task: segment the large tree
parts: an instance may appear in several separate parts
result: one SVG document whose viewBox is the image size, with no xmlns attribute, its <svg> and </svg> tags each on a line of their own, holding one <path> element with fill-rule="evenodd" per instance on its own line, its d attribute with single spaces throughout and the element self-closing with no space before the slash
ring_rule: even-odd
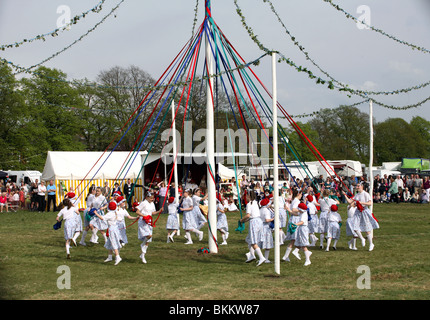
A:
<svg viewBox="0 0 430 320">
<path fill-rule="evenodd" d="M 417 130 L 403 119 L 399 118 L 390 118 L 382 122 L 378 123 L 374 126 L 375 131 L 374 148 L 375 159 L 377 163 L 401 161 L 403 157 L 417 157 L 419 158 L 424 156 L 426 147 L 426 142 Z"/>
<path fill-rule="evenodd" d="M 367 161 L 369 152 L 369 117 L 367 113 L 361 112 L 357 107 L 343 106 L 333 109 L 321 109 L 316 117 L 309 121 L 311 128 L 318 133 L 319 141 L 321 147 L 320 151 L 325 159 L 336 160 L 346 159 L 357 160 L 362 162 Z"/>
</svg>

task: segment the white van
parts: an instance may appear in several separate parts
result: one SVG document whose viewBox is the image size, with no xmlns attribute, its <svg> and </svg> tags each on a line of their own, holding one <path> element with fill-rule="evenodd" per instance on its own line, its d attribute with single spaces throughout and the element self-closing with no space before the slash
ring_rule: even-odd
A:
<svg viewBox="0 0 430 320">
<path fill-rule="evenodd" d="M 32 171 L 28 170 L 26 171 L 7 171 L 8 175 L 11 180 L 19 185 L 23 182 L 27 184 L 34 182 L 37 178 L 40 183 L 42 174 L 40 171 Z"/>
</svg>

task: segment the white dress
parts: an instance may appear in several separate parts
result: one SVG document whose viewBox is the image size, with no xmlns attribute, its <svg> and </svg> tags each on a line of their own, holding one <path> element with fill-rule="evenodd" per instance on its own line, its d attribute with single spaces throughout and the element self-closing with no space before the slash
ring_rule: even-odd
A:
<svg viewBox="0 0 430 320">
<path fill-rule="evenodd" d="M 307 211 L 300 210 L 301 213 L 299 217 L 299 222 L 303 221 L 303 224 L 298 226 L 295 233 L 296 235 L 295 243 L 294 243 L 296 247 L 306 247 L 310 245 L 309 240 L 308 218 L 308 216 Z"/>
<path fill-rule="evenodd" d="M 203 214 L 202 213 L 199 206 L 200 205 L 201 197 L 196 195 L 193 195 L 192 199 L 193 203 L 193 208 L 192 212 L 193 212 L 196 225 L 198 229 L 202 227 L 207 221 Z"/>
<path fill-rule="evenodd" d="M 95 197 L 95 195 L 94 194 L 90 194 L 87 196 L 86 203 L 86 209 L 85 209 L 83 214 L 84 218 L 84 226 L 87 227 L 89 226 L 90 222 L 92 219 L 89 220 L 85 217 L 87 217 L 87 214 L 91 208 L 92 203 Z"/>
<path fill-rule="evenodd" d="M 348 209 L 347 213 L 348 217 L 346 221 L 346 235 L 349 236 L 358 237 L 358 236 L 354 230 L 353 223 L 353 219 L 356 209 L 356 207 L 352 207 L 352 206 Z"/>
<path fill-rule="evenodd" d="M 121 240 L 121 236 L 118 225 L 118 218 L 116 210 L 114 211 L 109 211 L 103 216 L 104 220 L 108 225 L 108 235 L 107 240 L 104 246 L 106 249 L 110 250 L 114 250 L 121 249 L 121 245 L 120 240 Z"/>
<path fill-rule="evenodd" d="M 103 216 L 105 214 L 104 213 L 100 208 L 107 204 L 106 198 L 102 195 L 95 197 L 92 203 L 92 208 L 96 208 L 99 215 Z M 93 225 L 96 229 L 101 230 L 105 230 L 109 227 L 108 226 L 107 222 L 102 220 L 96 216 L 90 221 L 90 225 Z"/>
<path fill-rule="evenodd" d="M 353 219 L 353 223 L 352 223 L 354 230 L 359 230 L 362 232 L 369 232 L 374 229 L 378 229 L 379 225 L 372 215 L 372 214 L 367 206 L 363 205 L 364 209 L 361 213 L 357 207 Z M 367 202 L 371 200 L 370 195 L 364 191 L 355 195 L 354 200 L 362 202 Z"/>
<path fill-rule="evenodd" d="M 337 239 L 338 240 L 340 236 L 340 228 L 339 224 L 342 220 L 340 215 L 336 212 L 331 211 L 328 216 L 328 221 L 327 238 Z"/>
<path fill-rule="evenodd" d="M 72 239 L 76 230 L 76 209 L 73 205 L 69 210 L 66 206 L 57 214 L 58 219 L 59 218 L 63 217 L 64 235 L 65 240 L 69 240 Z"/>
<path fill-rule="evenodd" d="M 270 219 L 274 218 L 274 213 L 273 213 L 266 207 L 261 207 L 260 210 L 261 219 L 263 223 L 262 234 L 262 241 L 260 245 L 259 243 L 259 247 L 263 249 L 272 249 L 274 246 L 273 231 L 270 227 L 270 222 L 266 222 L 266 219 Z"/>
<path fill-rule="evenodd" d="M 197 229 L 197 225 L 193 211 L 194 210 L 189 210 L 191 211 L 182 211 L 183 213 L 183 228 L 184 230 L 188 230 Z M 194 207 L 193 206 L 193 200 L 189 197 L 185 197 L 182 202 L 181 207 L 185 209 Z"/>
<path fill-rule="evenodd" d="M 227 217 L 225 213 L 220 211 L 220 210 L 224 211 L 225 209 L 225 207 L 220 203 L 218 203 L 217 206 L 217 212 L 216 210 L 217 218 L 217 229 L 220 230 L 222 229 L 223 230 L 227 232 L 228 232 L 228 226 Z"/>
<path fill-rule="evenodd" d="M 311 219 L 308 224 L 309 232 L 310 233 L 318 233 L 319 231 L 319 219 L 317 213 L 317 209 L 314 203 L 312 202 L 308 202 L 307 205 L 309 211 L 308 211 L 311 218 Z"/>
<path fill-rule="evenodd" d="M 178 230 L 179 228 L 179 223 L 177 215 L 177 211 L 179 204 L 175 202 L 174 202 L 168 205 L 168 216 L 166 224 L 166 229 L 169 230 Z"/>
<path fill-rule="evenodd" d="M 280 221 L 280 228 L 282 228 L 286 227 L 287 223 L 287 215 L 285 207 L 286 203 L 286 201 L 284 197 L 280 196 L 279 199 L 279 211 L 280 217 L 279 215 Z"/>
<path fill-rule="evenodd" d="M 297 224 L 300 220 L 300 215 L 293 215 L 291 214 L 288 224 Z M 287 233 L 285 239 L 286 240 L 296 240 L 297 236 L 297 228 L 296 231 L 294 233 L 290 233 L 290 232 L 287 228 Z M 300 200 L 296 198 L 294 199 L 293 199 L 290 205 L 290 210 L 293 210 L 294 208 L 298 208 L 299 203 L 300 205 Z"/>
<path fill-rule="evenodd" d="M 260 244 L 262 240 L 262 233 L 263 223 L 261 219 L 260 212 L 257 201 L 255 200 L 253 201 L 248 203 L 246 207 L 246 214 L 250 213 L 249 228 L 248 234 L 245 240 L 248 244 Z"/>
<path fill-rule="evenodd" d="M 142 241 L 148 236 L 152 236 L 153 227 L 151 225 L 147 224 L 143 218 L 140 218 L 138 222 L 138 239 Z M 148 215 L 152 216 L 152 213 L 156 211 L 156 210 L 154 202 L 149 203 L 147 200 L 142 201 L 137 208 L 144 216 L 148 216 Z M 152 241 L 152 238 L 147 241 L 150 242 Z"/>
<path fill-rule="evenodd" d="M 129 243 L 128 242 L 128 240 L 126 232 L 125 217 L 129 217 L 130 216 L 127 210 L 122 208 L 118 208 L 117 211 L 117 223 L 121 239 L 121 241 L 125 244 Z"/>
<path fill-rule="evenodd" d="M 328 225 L 328 214 L 330 210 L 331 205 L 336 204 L 337 204 L 336 201 L 328 197 L 326 197 L 319 200 L 320 205 L 321 209 L 321 213 L 319 219 L 319 233 L 327 233 Z"/>
</svg>

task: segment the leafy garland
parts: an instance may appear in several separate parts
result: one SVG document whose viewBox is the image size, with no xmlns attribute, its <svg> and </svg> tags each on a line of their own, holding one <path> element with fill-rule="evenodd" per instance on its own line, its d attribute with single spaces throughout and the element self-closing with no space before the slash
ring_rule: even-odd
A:
<svg viewBox="0 0 430 320">
<path fill-rule="evenodd" d="M 308 60 L 325 75 L 332 81 L 337 84 L 341 87 L 352 93 L 356 93 L 372 95 L 391 95 L 410 92 L 414 90 L 418 90 L 430 85 L 430 81 L 425 83 L 408 88 L 390 91 L 373 91 L 353 90 L 348 88 L 348 85 L 344 84 L 332 77 L 329 73 L 324 70 L 309 56 L 308 52 L 306 52 L 304 47 L 300 44 L 287 28 L 281 19 L 275 8 L 273 4 L 270 0 L 264 0 L 262 1 L 269 4 L 272 11 L 275 15 L 287 34 L 293 42 L 305 56 L 307 60 Z"/>
<path fill-rule="evenodd" d="M 330 80 L 323 79 L 314 75 L 311 70 L 309 70 L 305 67 L 297 65 L 295 62 L 288 58 L 278 51 L 270 50 L 262 44 L 254 33 L 251 27 L 249 27 L 241 10 L 236 0 L 233 1 L 236 7 L 236 11 L 240 18 L 243 26 L 250 37 L 259 48 L 267 54 L 274 52 L 280 55 L 278 62 L 284 62 L 297 70 L 295 71 L 306 73 L 311 80 L 317 78 L 316 83 L 323 85 L 328 84 L 328 88 L 332 90 L 336 89 L 341 92 L 349 92 L 348 97 L 351 97 L 351 94 L 357 95 L 363 98 L 368 99 L 367 95 L 378 94 L 394 94 L 408 92 L 417 88 L 423 88 L 430 84 L 430 82 L 425 83 L 415 87 L 388 92 L 370 92 L 351 89 L 348 85 L 344 85 L 334 79 Z M 381 106 L 394 110 L 405 110 L 418 107 L 430 100 L 430 97 L 418 103 L 402 107 L 387 105 L 374 99 L 372 101 Z M 293 41 L 295 41 L 295 45 L 300 45 L 292 36 Z M 305 52 L 303 47 L 300 46 L 301 51 Z M 264 0 L 262 1 L 266 2 L 269 0 Z"/>
<path fill-rule="evenodd" d="M 420 51 L 424 53 L 430 53 L 430 50 L 427 49 L 423 47 L 421 47 L 399 39 L 398 38 L 387 33 L 380 29 L 374 27 L 367 24 L 363 21 L 358 20 L 358 19 L 343 9 L 338 5 L 332 2 L 334 1 L 331 0 L 322 0 L 327 3 L 328 3 L 333 7 L 340 12 L 344 13 L 347 18 L 351 19 L 357 23 L 360 23 L 364 25 L 370 29 L 387 37 L 401 44 L 408 46 L 412 48 L 412 50 L 416 50 Z"/>
<path fill-rule="evenodd" d="M 60 28 L 58 28 L 48 33 L 42 34 L 37 36 L 30 39 L 23 39 L 22 41 L 13 43 L 14 44 L 2 45 L 0 46 L 0 50 L 5 51 L 5 49 L 11 48 L 18 47 L 25 43 L 30 43 L 37 40 L 41 40 L 46 41 L 46 37 L 49 36 L 55 37 L 58 36 L 58 33 L 69 29 L 69 27 L 77 23 L 81 18 L 85 18 L 90 12 L 99 13 L 102 9 L 103 5 L 106 0 L 101 0 L 98 4 L 91 9 L 88 10 L 84 12 L 80 15 L 76 15 L 76 16 L 72 18 L 70 22 L 64 26 Z"/>
<path fill-rule="evenodd" d="M 69 45 L 58 51 L 49 57 L 38 63 L 27 68 L 18 67 L 22 71 L 19 71 L 18 74 L 20 73 L 27 72 L 45 63 L 59 55 L 67 50 L 87 36 L 92 32 L 100 25 L 110 16 L 116 11 L 125 0 L 121 0 L 114 8 L 95 25 L 84 34 L 82 35 L 76 40 Z"/>
<path fill-rule="evenodd" d="M 17 65 L 12 62 L 0 57 L 0 64 L 8 65 L 17 70 L 21 70 L 22 72 L 43 78 L 66 83 L 72 85 L 82 85 L 88 87 L 98 88 L 103 89 L 145 89 L 150 90 L 160 88 L 167 88 L 176 87 L 184 85 L 188 85 L 190 81 L 177 82 L 176 84 L 163 85 L 131 86 L 112 86 L 100 85 L 94 82 L 90 83 L 79 83 L 79 80 L 69 80 L 52 77 L 36 71 L 31 71 Z M 210 75 L 211 78 L 216 78 L 228 73 L 247 68 L 251 65 L 258 66 L 262 58 L 263 58 L 270 53 L 266 53 L 261 56 L 245 64 L 241 64 L 237 65 L 237 67 L 226 70 L 219 73 Z M 193 81 L 207 80 L 209 76 L 204 76 L 202 77 L 195 77 Z"/>
</svg>

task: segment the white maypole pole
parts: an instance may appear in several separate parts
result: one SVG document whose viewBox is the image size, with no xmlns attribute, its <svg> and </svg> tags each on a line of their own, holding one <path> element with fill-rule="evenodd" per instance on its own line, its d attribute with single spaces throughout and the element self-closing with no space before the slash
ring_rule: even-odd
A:
<svg viewBox="0 0 430 320">
<path fill-rule="evenodd" d="M 371 212 L 373 212 L 373 172 L 372 168 L 373 164 L 373 116 L 373 102 L 371 98 L 369 101 L 369 121 L 370 133 L 369 154 L 369 193 L 371 198 L 372 204 L 370 207 Z"/>
<path fill-rule="evenodd" d="M 275 273 L 280 274 L 280 253 L 279 224 L 280 226 L 279 217 L 279 193 L 278 176 L 279 178 L 278 169 L 278 142 L 277 119 L 277 93 L 276 70 L 276 53 L 272 51 L 272 100 L 273 128 L 273 177 L 274 175 L 273 184 L 274 192 L 273 196 L 274 212 L 274 259 Z"/>
<path fill-rule="evenodd" d="M 172 101 L 172 106 L 171 104 L 172 112 L 172 129 L 173 149 L 173 154 L 174 168 L 173 166 L 174 174 L 175 194 L 176 203 L 179 203 L 178 182 L 177 161 L 177 148 L 176 133 L 175 112 L 175 105 L 173 99 Z M 180 221 L 180 217 L 178 212 L 177 215 L 178 221 Z M 180 229 L 179 228 L 176 235 L 180 235 Z"/>
<path fill-rule="evenodd" d="M 211 52 L 209 28 L 209 14 L 211 10 L 210 0 L 205 0 L 206 29 L 206 51 L 207 75 L 208 79 L 206 92 L 207 98 L 207 103 L 206 120 L 207 124 L 206 137 L 206 143 L 207 163 L 208 167 L 207 174 L 208 209 L 208 237 L 209 239 L 208 244 L 210 253 L 218 253 L 218 249 L 216 241 L 217 232 L 216 227 L 217 220 L 216 215 L 216 189 L 214 180 L 216 176 L 215 170 L 214 147 L 214 107 L 212 94 L 213 82 L 212 76 L 213 72 L 212 52 Z"/>
</svg>

